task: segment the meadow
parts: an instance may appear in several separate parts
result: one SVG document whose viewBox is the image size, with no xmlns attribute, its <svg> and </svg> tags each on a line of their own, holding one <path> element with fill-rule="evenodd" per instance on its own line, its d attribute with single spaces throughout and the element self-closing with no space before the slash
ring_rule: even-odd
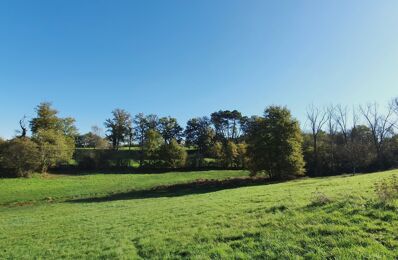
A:
<svg viewBox="0 0 398 260">
<path fill-rule="evenodd" d="M 56 175 L 26 179 L 0 179 L 0 259 L 7 259 L 63 259 L 95 258 L 106 259 L 210 259 L 285 259 L 289 258 L 388 259 L 398 258 L 398 203 L 384 207 L 377 203 L 373 187 L 376 182 L 398 173 L 396 170 L 369 174 L 316 178 L 304 178 L 287 182 L 227 189 L 185 189 L 180 192 L 148 190 L 156 186 L 188 182 L 198 179 L 222 179 L 248 176 L 246 171 L 219 171 L 153 174 L 101 174 L 72 176 Z M 326 199 L 319 203 L 319 194 Z M 147 197 L 142 190 L 153 193 Z M 120 193 L 126 196 L 114 196 Z"/>
</svg>

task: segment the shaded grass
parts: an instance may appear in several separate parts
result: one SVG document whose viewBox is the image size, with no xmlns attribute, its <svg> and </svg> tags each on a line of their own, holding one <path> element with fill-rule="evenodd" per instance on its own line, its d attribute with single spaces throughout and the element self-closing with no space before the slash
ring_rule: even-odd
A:
<svg viewBox="0 0 398 260">
<path fill-rule="evenodd" d="M 56 258 L 147 259 L 209 259 L 289 259 L 294 258 L 335 259 L 396 259 L 398 255 L 398 204 L 387 207 L 380 207 L 374 202 L 373 183 L 394 173 L 394 171 L 348 177 L 335 177 L 299 180 L 269 185 L 236 188 L 198 194 L 187 192 L 184 196 L 143 198 L 122 200 L 114 200 L 95 203 L 73 203 L 69 202 L 45 203 L 21 207 L 0 207 L 0 259 L 13 258 L 17 259 L 30 258 Z M 312 193 L 320 189 L 326 196 L 333 198 L 329 202 L 319 206 L 310 205 Z"/>
<path fill-rule="evenodd" d="M 160 185 L 166 185 L 189 182 L 195 180 L 204 178 L 209 179 L 224 179 L 234 177 L 239 177 L 248 176 L 247 171 L 226 171 L 208 171 L 186 172 L 172 172 L 160 174 L 95 174 L 71 176 L 72 175 L 49 175 L 45 176 L 37 175 L 35 177 L 27 179 L 0 179 L 0 205 L 23 204 L 30 202 L 51 201 L 57 201 L 75 198 L 84 198 L 137 190 L 148 189 Z"/>
</svg>

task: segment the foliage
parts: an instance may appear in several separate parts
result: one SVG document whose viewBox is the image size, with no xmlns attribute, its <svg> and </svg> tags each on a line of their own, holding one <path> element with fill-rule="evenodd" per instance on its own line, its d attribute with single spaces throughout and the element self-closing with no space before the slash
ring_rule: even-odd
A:
<svg viewBox="0 0 398 260">
<path fill-rule="evenodd" d="M 36 134 L 39 130 L 44 129 L 60 130 L 61 120 L 57 115 L 58 115 L 58 111 L 52 108 L 52 104 L 49 102 L 42 102 L 37 106 L 35 110 L 37 114 L 37 117 L 33 118 L 30 122 L 30 124 L 31 130 L 33 134 Z"/>
<path fill-rule="evenodd" d="M 145 139 L 143 147 L 143 152 L 145 160 L 147 160 L 149 165 L 152 165 L 156 164 L 159 160 L 159 155 L 161 146 L 163 143 L 163 139 L 159 132 L 155 130 L 149 129 L 146 133 Z"/>
<path fill-rule="evenodd" d="M 15 138 L 11 140 L 0 145 L 0 158 L 2 167 L 5 168 L 5 172 L 13 174 L 13 176 L 18 177 L 27 177 L 31 173 L 36 170 L 39 166 L 39 151 L 36 143 L 35 143 L 25 136 L 24 138 Z"/>
<path fill-rule="evenodd" d="M 104 124 L 107 129 L 108 134 L 107 137 L 112 144 L 113 149 L 118 150 L 127 137 L 132 135 L 132 125 L 131 127 L 132 122 L 131 115 L 126 111 L 122 109 L 116 109 L 112 111 L 113 117 L 106 120 Z"/>
<path fill-rule="evenodd" d="M 186 163 L 187 155 L 187 153 L 184 147 L 178 144 L 178 142 L 174 139 L 173 139 L 168 143 L 164 143 L 160 148 L 160 157 L 164 162 L 166 167 L 175 169 L 176 168 L 184 167 Z"/>
<path fill-rule="evenodd" d="M 249 131 L 248 144 L 248 152 L 250 160 L 250 169 L 254 176 L 259 172 L 265 171 L 271 178 L 284 178 L 290 176 L 304 175 L 304 161 L 302 151 L 302 137 L 298 122 L 292 118 L 289 110 L 283 107 L 271 106 L 266 109 L 263 118 L 259 118 L 251 124 Z"/>
<path fill-rule="evenodd" d="M 188 120 L 186 128 L 184 133 L 185 135 L 185 140 L 187 145 L 196 147 L 199 154 L 204 155 L 209 154 L 213 141 L 215 135 L 214 131 L 211 127 L 211 122 L 206 116 L 201 118 L 195 118 Z"/>
<path fill-rule="evenodd" d="M 163 138 L 166 143 L 170 143 L 173 139 L 179 142 L 180 143 L 182 139 L 182 134 L 183 128 L 178 124 L 177 119 L 170 117 L 164 117 L 159 119 L 159 131 Z"/>
<path fill-rule="evenodd" d="M 51 167 L 57 166 L 62 163 L 65 163 L 72 159 L 75 147 L 74 146 L 74 140 L 70 137 L 66 136 L 62 133 L 54 130 L 44 130 L 40 129 L 33 137 L 34 142 L 36 142 L 38 146 L 39 153 L 40 171 L 44 173 Z"/>
<path fill-rule="evenodd" d="M 211 121 L 214 126 L 217 139 L 220 141 L 232 140 L 236 141 L 243 133 L 242 129 L 243 127 L 243 122 L 245 122 L 245 119 L 239 111 L 235 110 L 231 111 L 227 110 L 223 111 L 221 110 L 211 114 Z"/>
</svg>

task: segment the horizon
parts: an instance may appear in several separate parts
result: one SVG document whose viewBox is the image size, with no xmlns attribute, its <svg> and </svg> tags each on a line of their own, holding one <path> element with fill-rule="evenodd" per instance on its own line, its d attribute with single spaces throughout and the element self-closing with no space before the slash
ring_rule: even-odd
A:
<svg viewBox="0 0 398 260">
<path fill-rule="evenodd" d="M 0 98 L 1 119 L 0 137 L 11 138 L 18 128 L 18 120 L 24 116 L 33 117 L 36 105 L 49 100 L 62 116 L 73 116 L 80 133 L 87 133 L 92 125 L 102 126 L 115 107 L 125 109 L 133 115 L 139 113 L 176 117 L 183 127 L 189 118 L 209 115 L 218 110 L 237 110 L 248 116 L 261 115 L 268 105 L 285 105 L 304 127 L 307 107 L 312 104 L 322 107 L 332 104 L 355 105 L 376 102 L 383 108 L 397 94 L 398 75 L 395 70 L 398 66 L 398 2 L 342 1 L 315 3 L 310 1 L 274 3 L 258 1 L 217 1 L 185 2 L 181 1 L 141 3 L 128 1 L 106 2 L 54 2 L 50 1 L 24 2 L 5 1 L 0 3 L 0 33 L 3 37 L 0 43 L 0 85 L 3 94 Z"/>
</svg>

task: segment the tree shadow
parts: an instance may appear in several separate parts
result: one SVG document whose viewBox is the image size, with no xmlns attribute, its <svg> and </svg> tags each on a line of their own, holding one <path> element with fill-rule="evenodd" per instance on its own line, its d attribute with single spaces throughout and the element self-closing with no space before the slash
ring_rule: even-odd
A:
<svg viewBox="0 0 398 260">
<path fill-rule="evenodd" d="M 123 200 L 128 200 L 152 198 L 172 197 L 176 197 L 197 194 L 203 194 L 228 189 L 251 186 L 263 185 L 276 183 L 280 181 L 273 181 L 268 178 L 262 177 L 253 178 L 247 177 L 245 178 L 234 178 L 222 180 L 198 180 L 194 182 L 170 185 L 158 186 L 150 189 L 142 190 L 133 190 L 128 192 L 116 193 L 101 197 L 95 197 L 69 200 L 65 202 L 74 203 L 88 203 L 105 202 Z"/>
</svg>

